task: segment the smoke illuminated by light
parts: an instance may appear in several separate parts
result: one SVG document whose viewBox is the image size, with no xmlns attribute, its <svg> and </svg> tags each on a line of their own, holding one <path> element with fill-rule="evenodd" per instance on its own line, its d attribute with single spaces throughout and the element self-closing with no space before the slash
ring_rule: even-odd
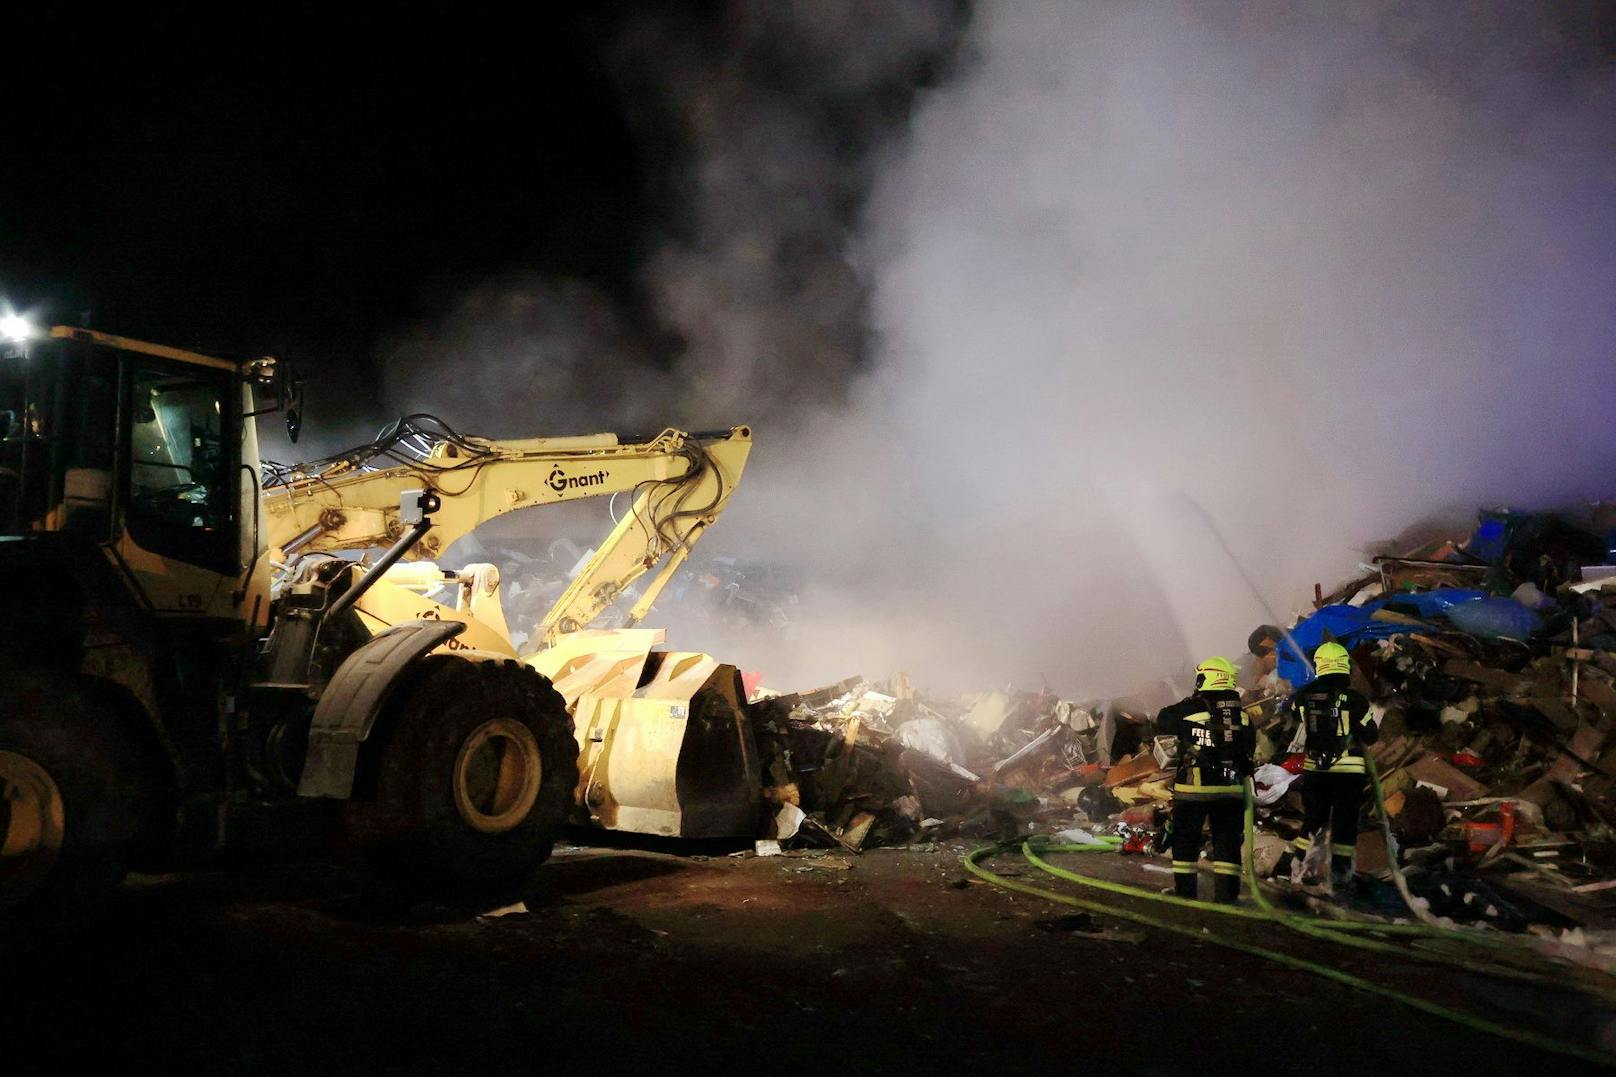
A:
<svg viewBox="0 0 1616 1077">
<path fill-rule="evenodd" d="M 573 282 L 492 282 L 436 328 L 401 342 L 388 395 L 396 410 L 441 409 L 445 392 L 500 434 L 753 423 L 759 441 L 741 491 L 700 552 L 802 566 L 811 581 L 791 635 L 739 630 L 723 639 L 667 602 L 653 616 L 677 647 L 713 650 L 787 687 L 903 668 L 935 688 L 1046 682 L 1066 694 L 1106 694 L 1182 670 L 1207 653 L 1238 654 L 1252 626 L 1306 605 L 1314 584 L 1348 577 L 1369 548 L 1433 517 L 1461 526 L 1480 504 L 1547 505 L 1609 495 L 1616 440 L 1609 419 L 1616 220 L 1616 121 L 1612 75 L 1540 8 L 1499 3 L 1449 16 L 1432 5 L 1079 5 L 1021 0 L 978 8 L 951 73 L 854 159 L 826 144 L 833 107 L 907 76 L 949 39 L 936 18 L 867 27 L 844 6 L 735 3 L 768 28 L 735 46 L 780 51 L 801 30 L 806 56 L 848 53 L 817 85 L 814 65 L 753 85 L 744 58 L 685 60 L 693 50 L 661 49 L 672 98 L 687 114 L 694 234 L 645 260 L 654 316 L 687 346 L 670 366 L 605 295 Z M 861 210 L 850 218 L 821 196 L 854 174 L 869 177 Z M 424 360 L 457 355 L 451 382 Z"/>
<path fill-rule="evenodd" d="M 1120 691 L 1214 653 L 1240 654 L 1248 631 L 1351 575 L 1366 548 L 1434 515 L 1464 522 L 1480 503 L 1548 504 L 1608 494 L 1616 441 L 1608 416 L 1616 196 L 1610 71 L 1572 77 L 1532 68 L 1506 34 L 1428 20 L 1404 46 L 1374 17 L 1207 21 L 1190 8 L 1012 3 L 982 9 L 967 47 L 976 63 L 921 106 L 905 156 L 884 174 L 866 212 L 881 352 L 855 414 L 822 419 L 736 500 L 744 541 L 790 547 L 820 567 L 825 623 L 800 644 L 809 675 L 909 667 L 925 682 L 1053 684 L 1071 693 Z M 1252 595 L 1213 527 L 1262 589 Z"/>
</svg>

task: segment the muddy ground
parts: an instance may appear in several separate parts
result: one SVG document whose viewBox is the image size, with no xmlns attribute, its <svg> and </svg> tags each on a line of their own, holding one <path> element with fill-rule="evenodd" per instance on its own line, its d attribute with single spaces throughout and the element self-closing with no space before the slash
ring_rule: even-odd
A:
<svg viewBox="0 0 1616 1077">
<path fill-rule="evenodd" d="M 246 1073 L 301 1072 L 645 1072 L 886 1073 L 995 1072 L 1165 1074 L 1244 1072 L 1515 1074 L 1589 1068 L 1236 952 L 1108 918 L 1068 917 L 1073 910 L 964 879 L 956 845 L 930 849 L 771 858 L 678 854 L 659 847 L 561 848 L 523 904 L 488 910 L 408 904 L 368 891 L 354 874 L 323 864 L 278 864 L 133 879 L 104 912 L 0 936 L 0 1068 L 4 1073 L 83 1071 Z M 1487 1016 L 1591 1044 L 1603 1035 L 1616 1047 L 1616 1016 L 1577 995 L 1354 953 L 1268 927 L 1217 922 L 1219 931 L 1322 960 Z M 1167 881 L 1134 860 L 1106 856 L 1103 871 L 1155 888 Z M 1200 925 L 1199 914 L 1150 905 L 1149 913 Z"/>
</svg>

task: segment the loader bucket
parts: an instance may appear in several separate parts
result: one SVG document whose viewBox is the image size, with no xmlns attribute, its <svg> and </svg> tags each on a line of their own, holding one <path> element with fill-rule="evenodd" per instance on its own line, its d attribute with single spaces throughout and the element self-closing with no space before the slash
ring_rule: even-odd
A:
<svg viewBox="0 0 1616 1077">
<path fill-rule="evenodd" d="M 577 803 L 593 823 L 606 829 L 686 838 L 753 837 L 760 811 L 761 766 L 749 720 L 739 670 L 704 653 L 651 651 L 664 638 L 661 630 L 592 630 L 566 635 L 557 645 L 525 660 L 551 679 L 572 710 L 580 753 Z"/>
</svg>

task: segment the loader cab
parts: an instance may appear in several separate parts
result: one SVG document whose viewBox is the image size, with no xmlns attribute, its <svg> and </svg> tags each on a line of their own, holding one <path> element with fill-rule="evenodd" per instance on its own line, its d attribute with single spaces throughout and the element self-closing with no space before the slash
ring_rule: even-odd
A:
<svg viewBox="0 0 1616 1077">
<path fill-rule="evenodd" d="M 235 583 L 254 558 L 258 460 L 251 416 L 251 397 L 236 363 L 79 329 L 58 328 L 0 346 L 0 535 L 17 536 L 63 533 L 103 546 L 146 607 L 161 613 L 229 613 L 228 596 L 241 590 Z"/>
</svg>

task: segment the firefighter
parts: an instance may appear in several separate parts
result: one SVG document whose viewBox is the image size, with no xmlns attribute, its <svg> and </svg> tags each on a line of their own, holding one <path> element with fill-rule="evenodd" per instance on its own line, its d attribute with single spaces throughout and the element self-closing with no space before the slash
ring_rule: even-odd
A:
<svg viewBox="0 0 1616 1077">
<path fill-rule="evenodd" d="M 1353 863 L 1360 812 L 1366 781 L 1363 748 L 1378 740 L 1378 727 L 1367 719 L 1370 707 L 1365 696 L 1350 686 L 1350 654 L 1341 644 L 1332 641 L 1321 644 L 1313 655 L 1314 679 L 1294 693 L 1289 704 L 1305 731 L 1305 757 L 1302 784 L 1305 822 L 1301 833 L 1276 867 L 1276 874 L 1288 875 L 1295 858 L 1305 858 L 1327 826 L 1331 833 L 1331 884 L 1343 888 L 1353 881 Z"/>
<path fill-rule="evenodd" d="M 1244 813 L 1244 779 L 1250 773 L 1256 733 L 1242 709 L 1235 667 L 1225 658 L 1212 656 L 1196 667 L 1196 690 L 1192 696 L 1159 712 L 1155 723 L 1160 732 L 1178 737 L 1179 753 L 1173 793 L 1171 842 L 1175 891 L 1180 897 L 1197 898 L 1197 861 L 1201 850 L 1203 826 L 1210 821 L 1214 862 L 1214 897 L 1218 902 L 1234 903 L 1238 896 Z"/>
</svg>

